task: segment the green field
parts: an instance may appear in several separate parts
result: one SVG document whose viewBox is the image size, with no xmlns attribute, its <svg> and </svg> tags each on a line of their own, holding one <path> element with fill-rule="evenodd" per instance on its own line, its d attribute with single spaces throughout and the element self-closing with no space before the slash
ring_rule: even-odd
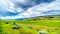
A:
<svg viewBox="0 0 60 34">
<path fill-rule="evenodd" d="M 60 34 L 60 19 L 55 19 L 47 20 L 49 19 L 42 20 L 44 19 L 39 20 L 35 20 L 29 19 L 30 20 L 27 19 L 25 20 L 0 20 L 0 34 L 39 34 L 39 31 L 46 31 L 47 33 L 48 34 Z M 15 26 L 18 25 L 19 27 L 14 29 L 14 25 Z"/>
</svg>

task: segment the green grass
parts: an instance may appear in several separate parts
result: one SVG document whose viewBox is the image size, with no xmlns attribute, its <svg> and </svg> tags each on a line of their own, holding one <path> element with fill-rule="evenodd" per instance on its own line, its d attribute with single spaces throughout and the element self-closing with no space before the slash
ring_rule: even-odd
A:
<svg viewBox="0 0 60 34">
<path fill-rule="evenodd" d="M 1 26 L 0 27 L 3 27 L 1 28 L 0 29 L 1 31 L 2 29 L 1 33 L 2 31 L 2 34 L 38 34 L 39 30 L 42 31 L 40 30 L 45 31 L 46 31 L 50 34 L 60 34 L 60 20 L 59 19 L 55 20 L 56 19 L 50 20 L 46 20 L 48 19 L 44 20 L 35 20 L 37 21 L 33 20 L 0 20 L 1 23 L 0 24 Z M 12 29 L 13 24 L 11 23 L 15 23 L 14 22 L 18 24 L 18 25 L 22 27 L 19 29 Z M 6 24 L 6 22 L 9 22 L 9 24 Z M 30 28 L 28 27 L 32 27 L 32 29 Z"/>
</svg>

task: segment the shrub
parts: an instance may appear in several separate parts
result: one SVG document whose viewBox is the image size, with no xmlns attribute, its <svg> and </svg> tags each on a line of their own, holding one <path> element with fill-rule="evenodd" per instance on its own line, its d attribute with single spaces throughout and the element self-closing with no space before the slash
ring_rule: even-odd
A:
<svg viewBox="0 0 60 34">
<path fill-rule="evenodd" d="M 17 23 L 14 23 L 16 22 L 12 23 L 14 25 Z"/>
<path fill-rule="evenodd" d="M 9 22 L 6 22 L 6 24 L 9 24 Z"/>
<path fill-rule="evenodd" d="M 20 26 L 19 25 L 15 25 L 11 28 L 16 29 L 20 29 Z"/>
<path fill-rule="evenodd" d="M 29 25 L 28 28 L 32 29 L 31 25 L 30 27 Z"/>
</svg>

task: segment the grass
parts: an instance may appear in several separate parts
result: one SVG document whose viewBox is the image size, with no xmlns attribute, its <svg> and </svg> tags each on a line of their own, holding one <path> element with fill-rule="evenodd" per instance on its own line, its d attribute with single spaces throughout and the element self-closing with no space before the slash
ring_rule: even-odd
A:
<svg viewBox="0 0 60 34">
<path fill-rule="evenodd" d="M 38 34 L 39 31 L 45 31 L 49 33 L 47 34 L 60 34 L 60 20 L 58 19 L 54 19 L 50 20 L 46 19 L 47 20 L 35 20 L 37 21 L 33 20 L 0 20 L 1 24 L 0 22 L 1 27 L 0 25 L 1 29 L 0 27 L 1 32 L 0 33 L 5 34 Z M 12 26 L 14 26 L 13 23 L 19 24 L 18 25 L 22 28 L 18 29 L 12 29 Z M 8 24 L 5 23 L 8 22 Z"/>
</svg>

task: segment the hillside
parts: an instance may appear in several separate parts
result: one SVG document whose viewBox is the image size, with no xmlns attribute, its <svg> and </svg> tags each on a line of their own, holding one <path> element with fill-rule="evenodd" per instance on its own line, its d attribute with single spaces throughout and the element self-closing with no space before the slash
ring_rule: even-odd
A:
<svg viewBox="0 0 60 34">
<path fill-rule="evenodd" d="M 38 31 L 45 31 L 43 32 L 44 33 L 44 32 L 48 34 L 59 34 L 60 33 L 60 18 L 58 18 L 58 16 L 54 16 L 54 18 L 51 18 L 52 17 L 46 16 L 46 17 L 43 17 L 41 16 L 41 17 L 39 16 L 38 18 L 35 17 L 36 18 L 24 19 L 24 20 L 0 20 L 1 23 L 0 23 L 0 34 L 38 34 L 38 33 L 42 33 Z M 46 17 L 49 17 L 49 19 L 47 18 Z M 51 18 L 51 19 L 50 19 Z"/>
</svg>

